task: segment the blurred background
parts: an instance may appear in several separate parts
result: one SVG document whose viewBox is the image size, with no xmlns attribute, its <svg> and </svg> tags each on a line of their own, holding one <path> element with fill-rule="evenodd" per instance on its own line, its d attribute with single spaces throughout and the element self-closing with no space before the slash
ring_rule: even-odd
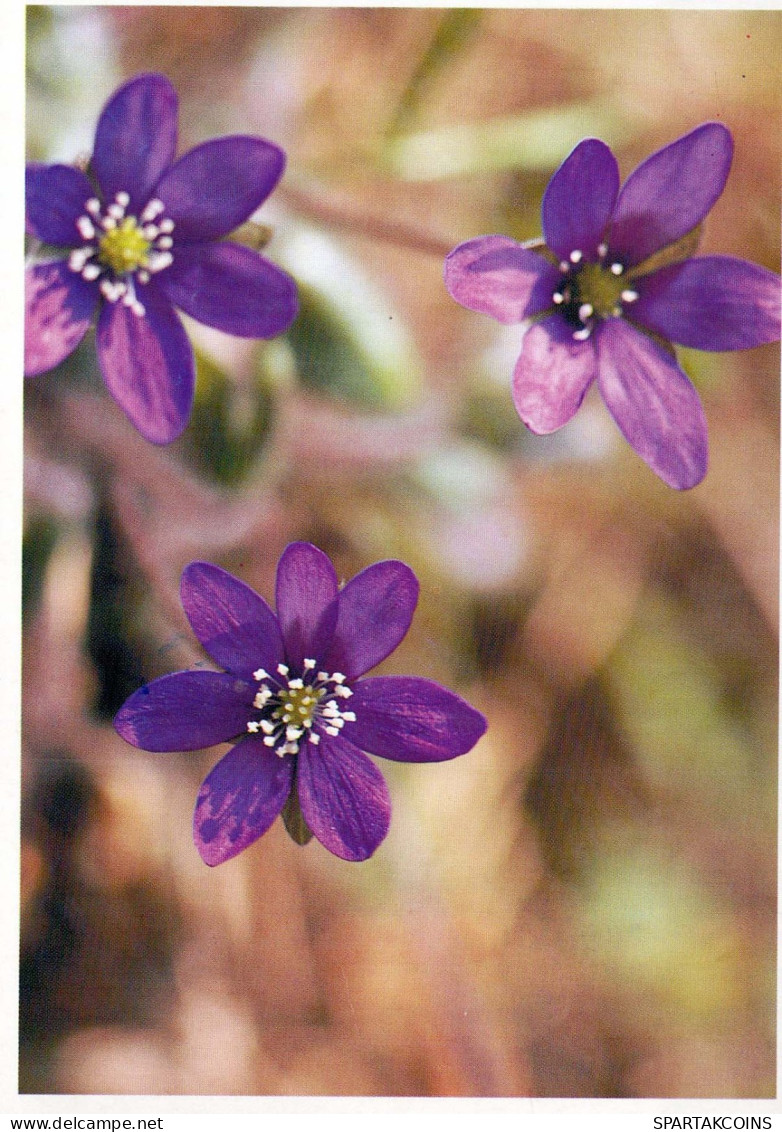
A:
<svg viewBox="0 0 782 1132">
<path fill-rule="evenodd" d="M 267 253 L 299 280 L 302 315 L 280 341 L 244 342 L 190 325 L 199 363 L 194 419 L 175 445 L 156 450 L 138 435 L 101 386 L 91 337 L 59 369 L 25 384 L 21 1092 L 82 1094 L 269 1094 L 593 1097 L 769 1097 L 775 1095 L 779 348 L 726 355 L 679 351 L 704 400 L 712 466 L 702 486 L 682 495 L 666 488 L 626 445 L 595 393 L 565 430 L 545 438 L 528 433 L 514 412 L 509 385 L 521 333 L 458 307 L 442 285 L 443 255 L 477 234 L 539 235 L 540 197 L 551 174 L 581 137 L 596 134 L 614 147 L 624 177 L 646 155 L 708 119 L 731 128 L 737 146 L 729 186 L 706 222 L 701 250 L 735 254 L 779 271 L 782 12 L 148 7 L 28 8 L 28 158 L 71 161 L 89 155 L 97 113 L 116 85 L 142 70 L 164 71 L 181 95 L 180 150 L 222 133 L 259 133 L 287 149 L 287 174 L 257 218 L 274 229 Z M 129 747 L 112 731 L 112 714 L 143 681 L 205 661 L 178 604 L 179 573 L 195 557 L 220 563 L 271 599 L 277 556 L 291 539 L 310 539 L 331 555 L 342 579 L 386 556 L 408 561 L 422 584 L 412 631 L 381 670 L 431 677 L 458 691 L 489 716 L 489 732 L 468 756 L 430 767 L 382 763 L 395 803 L 390 835 L 370 861 L 357 866 L 289 840 L 280 821 L 241 857 L 210 871 L 191 844 L 191 814 L 200 781 L 222 752 L 148 754 Z"/>
</svg>

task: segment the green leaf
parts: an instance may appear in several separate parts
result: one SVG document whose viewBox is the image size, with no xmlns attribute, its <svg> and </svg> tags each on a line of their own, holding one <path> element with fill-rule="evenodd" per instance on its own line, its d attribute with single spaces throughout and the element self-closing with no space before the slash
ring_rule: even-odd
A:
<svg viewBox="0 0 782 1132">
<path fill-rule="evenodd" d="M 526 172 L 550 171 L 559 166 L 572 148 L 586 136 L 599 136 L 612 145 L 620 144 L 630 135 L 630 124 L 622 112 L 605 101 L 590 101 L 495 118 L 487 121 L 461 124 L 389 140 L 380 161 L 396 176 L 409 181 L 435 180 L 452 177 L 516 170 Z"/>
<path fill-rule="evenodd" d="M 183 435 L 181 443 L 185 454 L 200 471 L 221 484 L 235 485 L 247 474 L 261 450 L 268 435 L 272 417 L 272 400 L 259 379 L 252 388 L 238 387 L 211 357 L 196 348 L 197 381 L 195 401 L 189 426 Z"/>
<path fill-rule="evenodd" d="M 286 336 L 294 355 L 299 378 L 305 386 L 371 409 L 397 409 L 410 404 L 419 392 L 421 381 L 421 363 L 407 332 L 388 301 L 338 245 L 320 233 L 306 228 L 288 241 L 284 249 L 285 263 L 299 283 L 300 313 Z"/>
<path fill-rule="evenodd" d="M 479 27 L 483 14 L 480 9 L 455 8 L 445 11 L 428 46 L 424 52 L 401 97 L 388 131 L 390 135 L 399 133 L 412 121 L 422 101 L 427 89 L 450 62 L 468 43 Z"/>
<path fill-rule="evenodd" d="M 286 830 L 294 841 L 298 844 L 304 846 L 310 841 L 313 835 L 306 822 L 301 811 L 297 790 L 295 783 L 282 810 L 281 814 Z"/>
<path fill-rule="evenodd" d="M 57 527 L 54 521 L 49 518 L 42 517 L 31 520 L 28 524 L 23 536 L 22 555 L 22 612 L 23 622 L 27 621 L 35 611 L 40 600 L 47 566 L 57 540 Z"/>
</svg>

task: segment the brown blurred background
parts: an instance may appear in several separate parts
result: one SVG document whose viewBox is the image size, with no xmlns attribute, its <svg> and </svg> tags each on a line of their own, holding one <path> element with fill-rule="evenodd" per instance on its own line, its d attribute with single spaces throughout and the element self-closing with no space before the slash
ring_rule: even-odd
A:
<svg viewBox="0 0 782 1132">
<path fill-rule="evenodd" d="M 26 384 L 21 1014 L 21 1092 L 103 1094 L 307 1094 L 618 1097 L 769 1097 L 775 1094 L 779 352 L 776 346 L 726 356 L 679 352 L 706 405 L 712 465 L 702 486 L 682 495 L 665 488 L 624 443 L 596 395 L 560 434 L 532 437 L 514 414 L 509 384 L 521 334 L 457 307 L 441 283 L 444 251 L 484 232 L 538 235 L 541 194 L 552 172 L 579 138 L 596 134 L 613 145 L 625 176 L 642 157 L 708 119 L 731 128 L 737 148 L 728 187 L 706 223 L 702 246 L 780 269 L 781 12 L 109 7 L 28 8 L 28 155 L 33 160 L 71 160 L 88 152 L 98 111 L 116 84 L 144 69 L 166 72 L 181 94 L 181 150 L 220 133 L 257 132 L 287 149 L 287 175 L 258 218 L 275 228 L 267 253 L 300 280 L 303 312 L 284 340 L 257 345 L 192 328 L 200 363 L 192 426 L 164 451 L 144 443 L 101 387 L 90 340 L 56 371 Z M 112 713 L 143 680 L 204 661 L 177 602 L 179 572 L 194 557 L 222 563 L 271 599 L 278 553 L 297 537 L 322 546 L 344 579 L 381 557 L 404 558 L 422 581 L 414 628 L 383 669 L 432 677 L 461 692 L 489 716 L 489 732 L 472 753 L 440 766 L 382 765 L 395 801 L 391 832 L 371 862 L 354 866 L 287 838 L 281 823 L 236 860 L 210 871 L 191 844 L 191 813 L 199 783 L 220 752 L 152 755 L 130 748 L 112 731 Z"/>
</svg>

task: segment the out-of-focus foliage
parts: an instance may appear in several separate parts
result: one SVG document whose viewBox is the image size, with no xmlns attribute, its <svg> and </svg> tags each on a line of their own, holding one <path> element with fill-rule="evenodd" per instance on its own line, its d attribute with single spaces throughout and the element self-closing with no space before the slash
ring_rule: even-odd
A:
<svg viewBox="0 0 782 1132">
<path fill-rule="evenodd" d="M 624 175 L 646 155 L 705 120 L 720 119 L 733 130 L 737 151 L 726 191 L 704 226 L 701 247 L 780 268 L 780 12 L 86 6 L 29 9 L 28 156 L 37 161 L 83 157 L 98 110 L 117 82 L 141 70 L 164 70 L 181 93 L 182 150 L 218 133 L 256 132 L 284 146 L 289 163 L 278 193 L 257 219 L 273 231 L 265 252 L 302 283 L 302 314 L 283 340 L 255 344 L 192 328 L 200 363 L 190 428 L 166 450 L 146 444 L 103 390 L 89 343 L 55 371 L 27 383 L 25 413 L 21 1091 L 63 1093 L 761 1097 L 775 1094 L 775 1003 L 779 348 L 680 358 L 703 395 L 710 433 L 710 473 L 692 493 L 671 493 L 624 445 L 596 397 L 556 436 L 532 437 L 514 414 L 509 385 L 521 334 L 458 308 L 442 286 L 442 257 L 452 244 L 484 232 L 535 237 L 546 179 L 584 133 L 598 133 L 615 148 Z M 138 682 L 206 661 L 180 610 L 180 570 L 196 557 L 223 564 L 271 600 L 275 564 L 286 543 L 302 537 L 321 545 L 345 579 L 385 556 L 409 561 L 422 585 L 412 632 L 382 669 L 426 675 L 462 692 L 489 717 L 489 732 L 471 754 L 440 766 L 384 766 L 395 805 L 391 832 L 372 861 L 354 867 L 288 837 L 281 822 L 238 859 L 210 871 L 191 844 L 191 807 L 215 752 L 145 754 L 120 741 L 110 715 Z"/>
</svg>

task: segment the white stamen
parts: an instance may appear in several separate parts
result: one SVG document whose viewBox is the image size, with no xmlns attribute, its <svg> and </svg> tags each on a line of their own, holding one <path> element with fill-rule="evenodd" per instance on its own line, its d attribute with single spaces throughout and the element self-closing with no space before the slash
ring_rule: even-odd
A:
<svg viewBox="0 0 782 1132">
<path fill-rule="evenodd" d="M 107 207 L 107 215 L 118 220 L 124 218 L 124 209 L 120 204 L 113 203 Z"/>
<path fill-rule="evenodd" d="M 553 302 L 558 305 L 564 303 L 564 295 L 558 291 L 553 294 Z"/>
<path fill-rule="evenodd" d="M 324 729 L 326 733 L 332 736 L 339 736 L 339 728 L 335 726 L 325 726 Z"/>
<path fill-rule="evenodd" d="M 339 684 L 343 684 L 345 679 L 345 675 L 339 672 L 337 672 L 332 674 L 330 678 L 334 683 Z"/>
<path fill-rule="evenodd" d="M 277 664 L 277 672 L 282 675 L 287 676 L 289 672 L 289 667 L 282 663 Z"/>
<path fill-rule="evenodd" d="M 101 282 L 100 287 L 100 291 L 109 302 L 116 302 L 124 295 L 127 290 L 126 284 L 122 282 L 116 282 L 106 279 Z"/>
<path fill-rule="evenodd" d="M 136 277 L 139 283 L 144 284 L 148 283 L 151 277 L 149 272 L 144 269 L 140 269 L 138 272 Z"/>
<path fill-rule="evenodd" d="M 101 207 L 100 202 L 95 198 L 90 198 L 85 204 L 85 210 L 89 212 L 94 216 L 100 216 Z"/>
<path fill-rule="evenodd" d="M 286 729 L 286 738 L 289 740 L 297 740 L 304 734 L 303 728 L 292 726 L 288 726 Z"/>
<path fill-rule="evenodd" d="M 583 257 L 583 252 L 575 248 L 569 255 L 570 262 L 573 264 L 577 264 L 581 261 Z"/>
<path fill-rule="evenodd" d="M 271 720 L 265 719 L 260 721 L 260 726 L 266 735 L 271 735 L 275 732 L 277 728 L 275 724 Z"/>
<path fill-rule="evenodd" d="M 289 688 L 294 689 L 303 689 L 304 686 L 302 678 L 294 678 L 288 682 Z"/>
<path fill-rule="evenodd" d="M 305 658 L 303 661 L 303 666 L 305 670 L 310 670 L 316 667 L 316 660 L 309 658 Z"/>
<path fill-rule="evenodd" d="M 173 263 L 173 257 L 170 252 L 164 251 L 150 254 L 147 258 L 147 266 L 149 271 L 153 273 L 159 272 Z"/>
<path fill-rule="evenodd" d="M 578 311 L 578 316 L 580 321 L 584 322 L 593 315 L 594 311 L 593 305 L 587 302 L 580 305 Z"/>
<path fill-rule="evenodd" d="M 617 276 L 619 276 L 623 273 L 624 269 L 623 264 L 616 262 L 611 264 L 610 269 L 611 273 Z"/>
<path fill-rule="evenodd" d="M 309 737 L 310 742 L 314 745 L 318 745 L 320 741 L 320 737 L 318 733 L 312 732 Z"/>
<path fill-rule="evenodd" d="M 259 723 L 256 721 L 248 721 L 247 726 L 247 731 L 251 733 L 257 733 L 259 729 Z"/>
<path fill-rule="evenodd" d="M 560 261 L 559 266 L 559 270 L 563 273 L 568 273 L 572 265 L 567 261 Z"/>
<path fill-rule="evenodd" d="M 128 193 L 124 191 L 121 191 L 116 194 L 115 199 L 118 205 L 125 209 L 130 202 L 130 197 Z"/>
<path fill-rule="evenodd" d="M 317 678 L 319 682 L 324 682 L 324 683 L 329 681 L 330 677 L 328 673 L 324 671 L 319 671 L 317 674 Z"/>
<path fill-rule="evenodd" d="M 161 249 L 170 249 L 173 245 L 173 239 L 169 236 L 160 236 L 157 242 L 157 247 Z"/>
<path fill-rule="evenodd" d="M 95 228 L 89 217 L 85 215 L 78 218 L 76 222 L 76 226 L 82 238 L 86 240 L 91 239 L 96 235 Z"/>
<path fill-rule="evenodd" d="M 572 336 L 574 340 L 583 341 L 587 340 L 591 333 L 591 327 L 587 326 L 575 332 L 574 332 Z"/>
<path fill-rule="evenodd" d="M 621 298 L 624 302 L 631 303 L 635 301 L 639 298 L 639 292 L 629 289 L 621 292 Z"/>
<path fill-rule="evenodd" d="M 269 678 L 269 674 L 261 667 L 253 672 L 253 678 L 257 681 L 261 681 Z"/>
<path fill-rule="evenodd" d="M 347 711 L 342 713 L 342 720 L 349 722 L 356 722 L 356 714 L 351 711 Z"/>
<path fill-rule="evenodd" d="M 147 224 L 142 229 L 142 234 L 146 240 L 153 241 L 159 236 L 159 228 L 152 224 Z"/>
<path fill-rule="evenodd" d="M 338 686 L 334 691 L 337 696 L 344 698 L 350 698 L 353 694 L 352 690 L 346 686 Z"/>
<path fill-rule="evenodd" d="M 276 741 L 274 737 L 268 734 L 263 740 L 264 745 L 271 747 L 275 746 Z"/>
<path fill-rule="evenodd" d="M 72 251 L 69 258 L 69 268 L 75 272 L 80 273 L 87 261 L 94 253 L 95 249 L 91 247 L 86 247 Z"/>
<path fill-rule="evenodd" d="M 601 259 L 605 257 L 608 251 L 608 246 L 604 243 L 600 243 L 597 248 L 598 254 Z"/>
<path fill-rule="evenodd" d="M 116 229 L 117 225 L 116 223 L 116 219 L 110 215 L 106 215 L 101 221 L 101 225 L 105 231 L 110 231 Z"/>
<path fill-rule="evenodd" d="M 84 279 L 88 281 L 92 281 L 98 278 L 101 273 L 101 267 L 96 264 L 88 263 L 82 270 L 81 274 Z"/>
<path fill-rule="evenodd" d="M 164 233 L 169 234 L 174 231 L 175 226 L 174 221 L 169 218 L 163 218 L 159 225 L 160 231 Z"/>
<path fill-rule="evenodd" d="M 141 220 L 145 222 L 154 220 L 165 208 L 163 202 L 155 198 L 148 202 L 141 215 Z"/>
<path fill-rule="evenodd" d="M 139 300 L 134 298 L 133 304 L 129 304 L 132 311 L 134 315 L 138 317 L 142 317 L 145 315 L 146 311 L 144 306 Z"/>
</svg>

